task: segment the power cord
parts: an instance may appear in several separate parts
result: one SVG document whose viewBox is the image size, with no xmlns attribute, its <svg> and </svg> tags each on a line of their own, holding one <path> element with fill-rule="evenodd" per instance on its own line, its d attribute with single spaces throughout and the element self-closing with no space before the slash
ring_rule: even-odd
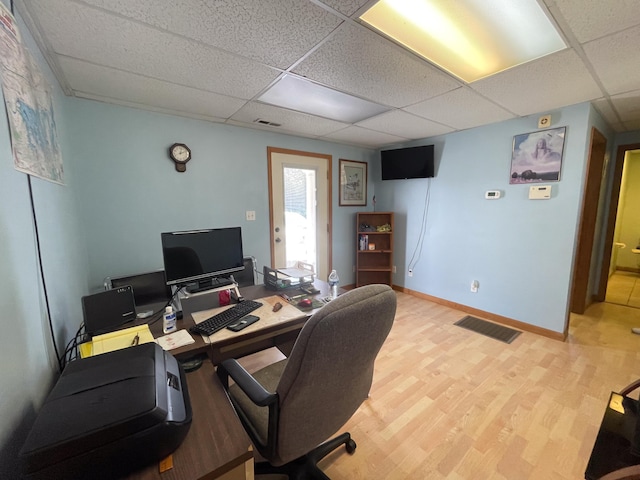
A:
<svg viewBox="0 0 640 480">
<path fill-rule="evenodd" d="M 421 254 L 425 235 L 428 215 L 428 211 L 430 202 L 430 188 L 431 178 L 427 178 L 427 189 L 425 197 L 424 207 L 421 228 L 418 240 L 416 243 L 416 246 L 409 262 L 408 267 L 409 272 L 413 272 L 413 269 L 420 259 Z"/>
</svg>

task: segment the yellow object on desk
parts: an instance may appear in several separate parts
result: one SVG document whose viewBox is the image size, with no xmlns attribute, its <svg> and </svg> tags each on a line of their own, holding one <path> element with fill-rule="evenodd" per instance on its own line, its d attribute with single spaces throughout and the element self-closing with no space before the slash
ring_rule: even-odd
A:
<svg viewBox="0 0 640 480">
<path fill-rule="evenodd" d="M 145 343 L 154 342 L 154 338 L 151 333 L 148 325 L 144 324 L 126 329 L 107 333 L 93 337 L 91 341 L 80 345 L 80 352 L 81 358 L 85 358 L 96 355 L 125 348 L 136 345 Z"/>
</svg>

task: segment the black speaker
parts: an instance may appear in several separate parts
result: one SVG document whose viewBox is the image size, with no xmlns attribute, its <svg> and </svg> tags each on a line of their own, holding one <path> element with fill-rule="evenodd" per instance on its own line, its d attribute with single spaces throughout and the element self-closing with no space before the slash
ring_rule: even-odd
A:
<svg viewBox="0 0 640 480">
<path fill-rule="evenodd" d="M 114 289 L 82 297 L 83 314 L 86 334 L 92 336 L 115 330 L 124 324 L 135 319 L 136 315 L 134 298 L 131 286 L 124 286 Z"/>
</svg>

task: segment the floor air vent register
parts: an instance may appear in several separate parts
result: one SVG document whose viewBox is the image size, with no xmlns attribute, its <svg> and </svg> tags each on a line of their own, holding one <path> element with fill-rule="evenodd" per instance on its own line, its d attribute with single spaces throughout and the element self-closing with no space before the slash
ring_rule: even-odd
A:
<svg viewBox="0 0 640 480">
<path fill-rule="evenodd" d="M 509 344 L 522 332 L 517 330 L 471 316 L 465 316 L 453 324 L 469 330 Z"/>
</svg>

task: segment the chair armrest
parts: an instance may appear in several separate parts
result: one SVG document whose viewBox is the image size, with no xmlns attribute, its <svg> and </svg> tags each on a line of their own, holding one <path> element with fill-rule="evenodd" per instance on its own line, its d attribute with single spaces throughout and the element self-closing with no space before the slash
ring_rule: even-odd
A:
<svg viewBox="0 0 640 480">
<path fill-rule="evenodd" d="M 218 367 L 218 374 L 226 390 L 228 387 L 228 377 L 232 378 L 238 386 L 249 398 L 253 403 L 259 406 L 268 406 L 277 401 L 278 397 L 277 393 L 270 393 L 234 359 L 229 359 L 222 362 Z"/>
<path fill-rule="evenodd" d="M 640 379 L 638 379 L 625 387 L 621 390 L 620 395 L 627 397 L 630 393 L 640 387 Z"/>
</svg>

